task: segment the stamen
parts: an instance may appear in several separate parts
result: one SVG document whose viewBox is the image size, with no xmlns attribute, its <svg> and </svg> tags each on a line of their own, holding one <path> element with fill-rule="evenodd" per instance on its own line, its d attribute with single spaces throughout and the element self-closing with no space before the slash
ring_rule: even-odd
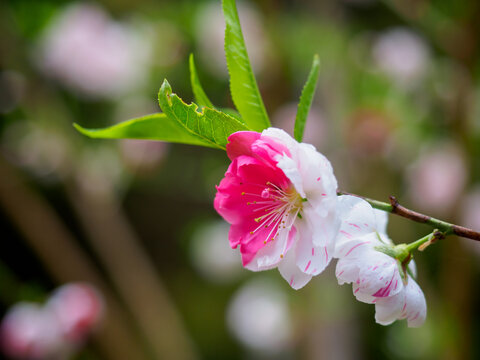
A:
<svg viewBox="0 0 480 360">
<path fill-rule="evenodd" d="M 246 205 L 258 205 L 251 211 L 256 212 L 262 211 L 266 213 L 257 217 L 253 220 L 259 224 L 250 234 L 254 234 L 262 228 L 266 229 L 271 228 L 268 234 L 264 239 L 264 245 L 270 241 L 274 241 L 277 237 L 280 230 L 286 229 L 290 229 L 301 209 L 303 200 L 293 188 L 283 189 L 277 185 L 270 182 L 266 182 L 267 188 L 264 187 L 260 194 L 248 193 L 243 192 L 242 195 L 246 195 L 263 198 L 258 201 L 249 201 Z M 254 185 L 261 186 L 256 184 Z"/>
</svg>

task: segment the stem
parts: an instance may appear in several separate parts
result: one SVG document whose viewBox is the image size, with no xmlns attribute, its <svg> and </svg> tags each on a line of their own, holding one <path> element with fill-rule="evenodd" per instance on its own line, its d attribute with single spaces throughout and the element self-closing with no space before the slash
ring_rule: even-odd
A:
<svg viewBox="0 0 480 360">
<path fill-rule="evenodd" d="M 435 236 L 435 234 L 439 231 L 435 230 L 433 232 L 429 234 L 424 237 L 413 242 L 408 244 L 407 245 L 406 249 L 410 252 L 417 249 L 420 246 L 427 242 L 432 240 Z"/>
<path fill-rule="evenodd" d="M 466 238 L 478 241 L 480 241 L 480 233 L 471 229 L 446 222 L 418 212 L 408 209 L 401 205 L 394 196 L 389 196 L 390 204 L 371 199 L 358 195 L 338 190 L 337 195 L 349 195 L 361 198 L 368 202 L 374 208 L 406 218 L 416 222 L 427 224 L 437 229 L 445 235 L 449 235 L 454 234 Z"/>
</svg>

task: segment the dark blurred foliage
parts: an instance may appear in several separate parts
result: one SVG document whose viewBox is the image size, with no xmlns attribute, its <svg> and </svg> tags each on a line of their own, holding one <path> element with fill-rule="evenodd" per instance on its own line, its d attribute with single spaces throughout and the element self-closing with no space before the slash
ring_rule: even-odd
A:
<svg viewBox="0 0 480 360">
<path fill-rule="evenodd" d="M 187 61 L 190 51 L 195 54 L 202 83 L 213 102 L 220 107 L 232 107 L 223 55 L 221 1 L 190 1 L 108 0 L 86 3 L 55 0 L 4 0 L 0 5 L 0 307 L 2 314 L 18 300 L 42 301 L 52 289 L 65 282 L 81 280 L 95 284 L 107 297 L 107 315 L 105 327 L 78 353 L 78 359 L 165 358 L 252 359 L 469 359 L 480 358 L 480 346 L 476 339 L 480 332 L 479 245 L 451 237 L 416 255 L 420 286 L 427 295 L 428 319 L 421 329 L 408 329 L 403 321 L 385 328 L 374 323 L 374 307 L 356 302 L 348 286 L 337 287 L 332 268 L 299 291 L 291 290 L 276 271 L 260 274 L 250 273 L 221 252 L 202 250 L 214 236 L 201 230 L 207 225 L 215 228 L 219 217 L 212 208 L 215 187 L 229 164 L 223 152 L 189 146 L 139 142 L 91 140 L 73 131 L 72 122 L 95 128 L 157 111 L 156 94 L 164 77 L 185 101 L 192 100 Z M 480 199 L 480 175 L 480 22 L 480 3 L 476 1 L 325 0 L 285 1 L 260 0 L 238 3 L 248 47 L 261 92 L 274 125 L 291 130 L 298 98 L 315 52 L 321 57 L 321 74 L 305 140 L 312 143 L 331 160 L 341 188 L 385 201 L 392 193 L 405 205 L 465 226 L 480 227 Z M 260 277 L 284 297 L 274 314 L 287 330 L 269 328 L 268 312 L 256 318 L 263 347 L 242 340 L 242 330 L 232 324 L 233 300 Z M 76 15 L 51 30 L 56 18 L 83 5 L 104 12 L 99 22 L 116 23 L 111 33 L 80 16 L 80 30 L 68 30 Z M 412 242 L 431 230 L 421 225 L 391 217 L 389 229 L 394 242 Z M 82 40 L 82 20 L 96 44 Z M 104 45 L 113 43 L 106 57 Z"/>
</svg>

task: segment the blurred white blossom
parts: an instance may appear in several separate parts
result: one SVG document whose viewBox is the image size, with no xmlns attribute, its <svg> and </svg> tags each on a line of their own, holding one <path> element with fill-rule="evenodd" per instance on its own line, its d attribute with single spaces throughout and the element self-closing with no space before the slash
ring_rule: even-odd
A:
<svg viewBox="0 0 480 360">
<path fill-rule="evenodd" d="M 236 252 L 232 250 L 229 244 L 228 237 L 229 225 L 223 221 L 215 221 L 206 224 L 196 230 L 191 241 L 191 255 L 193 263 L 197 270 L 206 278 L 212 281 L 223 283 L 236 279 L 240 275 L 242 271 L 240 258 Z"/>
<path fill-rule="evenodd" d="M 48 125 L 37 122 L 29 121 L 18 121 L 6 128 L 2 138 L 2 144 L 8 152 L 10 160 L 25 168 L 36 176 L 43 179 L 56 179 L 64 174 L 70 166 L 68 160 L 70 153 L 70 145 L 65 137 L 60 130 Z"/>
<path fill-rule="evenodd" d="M 132 28 L 124 24 L 112 20 L 98 5 L 79 3 L 68 6 L 55 17 L 40 39 L 39 49 L 34 59 L 46 73 L 74 91 L 89 97 L 115 97 L 142 85 L 146 78 L 148 68 L 147 64 L 150 57 L 150 48 L 148 38 L 143 37 Z"/>
<path fill-rule="evenodd" d="M 393 28 L 379 35 L 375 41 L 372 49 L 374 61 L 379 68 L 395 81 L 401 85 L 409 86 L 418 82 L 426 72 L 430 58 L 429 50 L 424 40 L 418 35 L 412 31 L 406 28 Z"/>
<path fill-rule="evenodd" d="M 287 300 L 284 292 L 265 279 L 257 277 L 239 289 L 232 299 L 227 311 L 227 323 L 230 330 L 238 340 L 251 350 L 271 354 L 275 354 L 285 350 L 289 347 L 292 336 L 292 322 Z"/>
</svg>

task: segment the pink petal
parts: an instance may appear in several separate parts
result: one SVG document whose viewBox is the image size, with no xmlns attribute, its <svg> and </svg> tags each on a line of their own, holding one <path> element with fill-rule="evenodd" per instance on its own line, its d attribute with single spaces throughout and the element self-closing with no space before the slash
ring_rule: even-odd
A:
<svg viewBox="0 0 480 360">
<path fill-rule="evenodd" d="M 254 156 L 251 147 L 253 143 L 261 137 L 261 133 L 250 131 L 242 131 L 231 134 L 228 138 L 228 143 L 226 147 L 228 157 L 233 161 L 237 157 L 243 155 Z"/>
</svg>

